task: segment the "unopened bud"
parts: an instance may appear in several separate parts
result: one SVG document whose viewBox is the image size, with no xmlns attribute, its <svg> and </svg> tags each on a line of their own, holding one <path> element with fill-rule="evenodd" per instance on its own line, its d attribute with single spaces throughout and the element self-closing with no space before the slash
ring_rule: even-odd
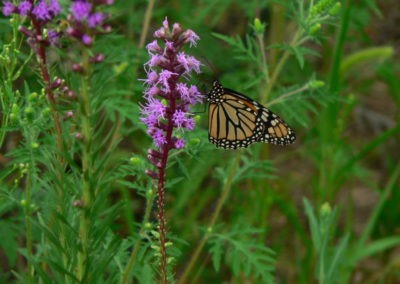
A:
<svg viewBox="0 0 400 284">
<path fill-rule="evenodd" d="M 31 101 L 35 101 L 37 99 L 38 95 L 36 92 L 31 93 L 28 97 L 28 100 Z"/>
<path fill-rule="evenodd" d="M 75 134 L 75 139 L 80 140 L 84 137 L 83 136 L 82 133 L 78 132 Z"/>
<path fill-rule="evenodd" d="M 80 208 L 84 208 L 84 201 L 82 200 L 76 200 L 73 202 L 73 206 L 76 207 Z"/>
<path fill-rule="evenodd" d="M 323 216 L 325 216 L 330 215 L 330 214 L 332 211 L 332 209 L 329 203 L 327 202 L 326 202 L 321 206 L 320 210 L 320 214 Z"/>
<path fill-rule="evenodd" d="M 141 164 L 142 160 L 138 157 L 132 157 L 128 160 L 133 164 L 137 165 Z"/>
<path fill-rule="evenodd" d="M 33 142 L 32 144 L 31 142 L 31 148 L 34 149 L 38 149 L 39 148 L 39 144 L 37 142 Z"/>
<path fill-rule="evenodd" d="M 328 13 L 332 16 L 335 16 L 340 12 L 341 8 L 341 4 L 340 2 L 336 2 L 334 6 L 330 9 Z"/>
<path fill-rule="evenodd" d="M 325 82 L 320 80 L 314 80 L 310 82 L 309 85 L 310 88 L 320 88 L 325 86 Z"/>
<path fill-rule="evenodd" d="M 322 26 L 320 25 L 322 24 L 317 23 L 319 24 L 316 24 L 310 27 L 309 32 L 311 35 L 315 35 L 320 31 Z"/>
<path fill-rule="evenodd" d="M 261 22 L 259 18 L 255 18 L 254 21 L 254 29 L 255 33 L 260 35 L 264 34 L 265 28 L 265 24 Z"/>
<path fill-rule="evenodd" d="M 103 61 L 104 61 L 105 57 L 104 54 L 97 54 L 90 59 L 91 61 L 91 62 L 95 63 L 99 63 Z"/>
</svg>

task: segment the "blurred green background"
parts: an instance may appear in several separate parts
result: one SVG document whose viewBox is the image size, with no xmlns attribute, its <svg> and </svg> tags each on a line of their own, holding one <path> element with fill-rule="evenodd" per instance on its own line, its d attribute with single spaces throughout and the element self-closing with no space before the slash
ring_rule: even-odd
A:
<svg viewBox="0 0 400 284">
<path fill-rule="evenodd" d="M 398 181 L 400 170 L 400 124 L 400 59 L 398 55 L 400 39 L 400 2 L 396 0 L 344 0 L 336 18 L 323 25 L 316 38 L 305 43 L 301 54 L 291 51 L 270 94 L 270 101 L 284 94 L 300 88 L 312 80 L 323 80 L 326 86 L 313 90 L 306 90 L 270 107 L 279 114 L 295 129 L 298 138 L 295 144 L 285 147 L 257 144 L 242 152 L 217 149 L 207 141 L 207 113 L 199 114 L 197 129 L 186 136 L 189 147 L 172 158 L 168 174 L 170 181 L 167 191 L 167 216 L 169 232 L 178 251 L 174 268 L 176 280 L 181 276 L 195 248 L 203 237 L 230 173 L 234 175 L 231 191 L 216 222 L 215 231 L 231 236 L 232 240 L 241 239 L 266 245 L 276 253 L 275 276 L 277 283 L 375 283 L 400 283 L 400 185 Z M 259 101 L 266 88 L 259 66 L 250 54 L 248 38 L 257 41 L 252 27 L 255 17 L 267 25 L 263 37 L 269 69 L 274 70 L 287 49 L 269 45 L 290 42 L 299 26 L 297 15 L 290 5 L 299 1 L 269 1 L 209 0 L 187 1 L 166 1 L 145 1 L 118 1 L 111 7 L 113 34 L 101 38 L 96 48 L 107 55 L 106 66 L 113 74 L 103 96 L 114 96 L 105 108 L 111 122 L 118 123 L 121 141 L 114 151 L 110 171 L 119 169 L 118 160 L 134 156 L 144 160 L 151 142 L 138 118 L 138 103 L 142 102 L 143 84 L 137 79 L 146 77 L 142 66 L 149 58 L 144 46 L 152 40 L 152 34 L 167 16 L 170 22 L 179 22 L 185 28 L 194 30 L 201 38 L 197 47 L 187 50 L 203 61 L 205 74 L 191 79 L 205 93 L 210 87 L 210 81 L 216 77 L 226 86 Z M 254 270 L 246 274 L 244 264 L 238 269 L 232 258 L 241 257 L 233 242 L 221 241 L 222 255 L 218 255 L 216 246 L 211 236 L 190 274 L 188 283 L 265 283 Z M 137 228 L 131 224 L 142 221 L 146 204 L 145 198 L 132 189 L 131 184 L 121 182 L 114 185 L 108 196 L 110 206 L 122 200 L 127 202 L 109 229 L 122 238 L 137 237 Z M 15 281 L 10 270 L 23 271 L 24 261 L 21 253 L 14 259 L 19 246 L 23 246 L 24 238 L 20 228 L 8 227 L 11 222 L 23 226 L 18 217 L 21 212 L 14 207 L 3 208 L 1 215 L 5 241 L 0 246 L 0 259 L 3 282 Z M 8 135 L 0 157 L 1 167 L 6 168 L 9 161 L 4 155 L 15 147 L 16 135 Z M 321 271 L 321 262 L 336 273 L 329 281 L 315 280 Z M 10 37 L 7 19 L 1 18 L 1 43 L 5 44 Z M 146 265 L 144 256 L 135 269 L 137 282 L 146 283 L 139 275 Z M 25 70 L 24 76 L 31 86 L 38 85 L 31 70 Z M 323 235 L 328 232 L 326 251 L 321 249 L 316 238 Z M 324 219 L 325 210 L 336 208 L 332 222 Z M 133 183 L 145 179 L 139 172 L 125 179 Z M 148 29 L 143 29 L 147 12 L 150 19 Z M 232 170 L 235 159 L 240 159 L 239 168 Z M 333 267 L 336 255 L 341 262 Z M 57 72 L 62 73 L 66 71 L 61 66 Z M 231 42 L 220 34 L 235 40 Z M 218 266 L 218 256 L 223 261 Z"/>
</svg>

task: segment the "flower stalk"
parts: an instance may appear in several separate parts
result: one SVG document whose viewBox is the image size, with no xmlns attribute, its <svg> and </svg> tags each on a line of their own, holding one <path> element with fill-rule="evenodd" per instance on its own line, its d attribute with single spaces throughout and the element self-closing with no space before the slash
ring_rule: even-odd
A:
<svg viewBox="0 0 400 284">
<path fill-rule="evenodd" d="M 148 150 L 148 158 L 158 171 L 146 170 L 147 174 L 157 181 L 157 201 L 158 209 L 160 252 L 160 265 L 161 283 L 168 283 L 167 270 L 167 252 L 166 248 L 167 238 L 167 227 L 165 215 L 165 196 L 166 170 L 171 150 L 184 148 L 185 140 L 176 136 L 175 131 L 194 130 L 194 120 L 190 112 L 190 106 L 203 101 L 203 97 L 194 85 L 189 86 L 185 83 L 180 82 L 180 78 L 188 78 L 192 71 L 200 74 L 200 62 L 193 57 L 187 55 L 181 51 L 187 42 L 192 46 L 196 44 L 199 37 L 191 30 L 184 31 L 179 24 L 175 23 L 171 29 L 166 18 L 161 28 L 154 33 L 155 40 L 147 45 L 147 49 L 152 58 L 144 65 L 147 73 L 147 78 L 143 80 L 147 85 L 144 96 L 147 101 L 143 107 L 141 120 L 147 125 L 148 134 L 152 137 L 157 150 L 152 149 Z M 160 47 L 158 40 L 163 41 Z"/>
</svg>

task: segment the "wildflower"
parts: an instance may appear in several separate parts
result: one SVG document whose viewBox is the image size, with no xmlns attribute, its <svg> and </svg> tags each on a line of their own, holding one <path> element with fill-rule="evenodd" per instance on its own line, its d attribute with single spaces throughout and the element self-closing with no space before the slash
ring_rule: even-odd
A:
<svg viewBox="0 0 400 284">
<path fill-rule="evenodd" d="M 49 30 L 47 33 L 47 37 L 49 41 L 50 45 L 56 46 L 58 43 L 60 37 L 60 33 L 54 30 Z"/>
<path fill-rule="evenodd" d="M 80 0 L 72 3 L 70 7 L 71 14 L 67 17 L 69 21 L 70 26 L 67 31 L 68 35 L 80 41 L 87 46 L 92 46 L 95 37 L 95 35 L 111 31 L 111 26 L 103 24 L 107 17 L 107 15 L 103 13 L 95 11 L 99 5 L 110 5 L 114 3 L 114 1 L 101 1 L 97 0 L 92 3 L 86 0 Z"/>
<path fill-rule="evenodd" d="M 158 52 L 159 54 L 162 50 L 160 46 L 158 44 L 157 40 L 154 40 L 154 41 L 150 43 L 146 46 L 149 53 L 149 54 L 153 54 L 153 52 Z"/>
<path fill-rule="evenodd" d="M 158 198 L 157 202 L 158 206 L 159 232 L 161 264 L 160 270 L 163 283 L 167 281 L 167 265 L 168 261 L 166 248 L 168 243 L 166 239 L 166 225 L 164 208 L 165 175 L 170 149 L 183 149 L 186 143 L 184 139 L 176 136 L 175 130 L 193 130 L 195 126 L 194 120 L 190 113 L 190 106 L 202 101 L 202 97 L 195 86 L 190 86 L 186 83 L 179 81 L 188 77 L 192 71 L 200 74 L 200 62 L 194 58 L 180 51 L 186 43 L 194 46 L 199 38 L 194 32 L 189 30 L 185 32 L 178 23 L 174 24 L 171 31 L 167 18 L 166 18 L 159 29 L 154 34 L 155 40 L 146 46 L 151 59 L 143 65 L 148 77 L 142 80 L 147 85 L 143 97 L 148 101 L 141 107 L 141 121 L 147 125 L 147 133 L 152 137 L 156 150 L 150 149 L 148 153 L 148 160 L 157 168 L 158 172 L 150 170 L 144 171 L 153 179 L 158 180 L 157 194 Z M 163 41 L 163 49 L 158 41 Z"/>
<path fill-rule="evenodd" d="M 177 139 L 179 140 L 175 141 L 175 148 L 180 149 L 184 148 L 184 147 L 186 143 L 184 139 Z"/>
<path fill-rule="evenodd" d="M 200 39 L 198 35 L 191 30 L 187 30 L 184 34 L 185 42 L 189 42 L 190 43 L 190 47 L 195 46 L 197 46 L 197 41 Z"/>
<path fill-rule="evenodd" d="M 194 119 L 190 117 L 190 105 L 194 105 L 203 101 L 203 97 L 195 86 L 179 81 L 184 75 L 188 75 L 192 72 L 200 73 L 200 62 L 195 58 L 180 51 L 187 42 L 191 46 L 195 45 L 200 38 L 191 30 L 184 31 L 178 23 L 174 24 L 171 32 L 167 18 L 165 19 L 161 28 L 154 33 L 155 40 L 149 43 L 146 48 L 151 56 L 149 61 L 144 65 L 147 73 L 147 78 L 142 80 L 147 85 L 144 95 L 148 102 L 142 106 L 141 119 L 147 126 L 157 148 L 161 148 L 167 145 L 169 149 L 177 146 L 182 147 L 185 145 L 182 138 L 178 144 L 172 141 L 178 141 L 176 137 L 163 135 L 160 134 L 165 131 L 165 125 L 168 125 L 168 121 L 172 121 L 172 128 L 190 130 L 194 129 L 195 125 Z M 168 102 L 167 106 L 155 97 L 160 96 Z M 160 47 L 159 40 L 164 41 L 164 48 Z M 176 100 L 172 109 L 171 100 Z M 164 152 L 168 149 L 160 149 Z"/>
<path fill-rule="evenodd" d="M 71 9 L 73 16 L 77 21 L 81 21 L 85 19 L 89 16 L 90 13 L 92 8 L 92 4 L 88 2 L 82 1 L 76 1 L 78 2 L 74 2 L 71 6 Z"/>
<path fill-rule="evenodd" d="M 12 3 L 8 1 L 6 2 L 4 2 L 4 7 L 3 5 L 2 11 L 5 16 L 10 16 L 11 14 L 16 12 L 17 11 L 17 7 Z"/>
<path fill-rule="evenodd" d="M 36 5 L 32 12 L 37 18 L 44 21 L 52 19 L 49 13 L 49 9 L 48 8 L 45 0 L 42 0 Z"/>
<path fill-rule="evenodd" d="M 177 59 L 177 60 L 185 70 L 185 73 L 190 73 L 191 71 L 195 71 L 196 73 L 200 73 L 200 62 L 192 56 L 188 56 L 182 52 L 178 54 Z"/>
<path fill-rule="evenodd" d="M 102 13 L 94 13 L 88 17 L 88 24 L 90 28 L 94 28 L 98 26 L 101 26 L 105 18 L 105 15 Z"/>
<path fill-rule="evenodd" d="M 61 7 L 60 3 L 56 0 L 50 0 L 50 1 L 47 7 L 48 7 L 49 13 L 51 13 L 53 17 L 59 14 L 60 14 L 61 10 Z"/>
<path fill-rule="evenodd" d="M 22 2 L 18 5 L 18 9 L 19 13 L 21 16 L 25 16 L 28 15 L 29 12 L 31 12 L 32 6 L 32 4 L 28 1 L 24 1 Z"/>
<path fill-rule="evenodd" d="M 82 37 L 82 43 L 88 46 L 92 44 L 93 40 L 92 37 L 86 34 L 85 33 Z"/>
</svg>

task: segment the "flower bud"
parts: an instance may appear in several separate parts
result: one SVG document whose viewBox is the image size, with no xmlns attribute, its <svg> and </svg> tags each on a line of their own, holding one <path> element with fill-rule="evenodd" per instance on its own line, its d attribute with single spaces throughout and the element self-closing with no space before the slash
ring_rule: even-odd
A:
<svg viewBox="0 0 400 284">
<path fill-rule="evenodd" d="M 76 92 L 71 90 L 70 89 L 67 93 L 67 96 L 71 99 L 75 99 L 76 97 Z"/>
<path fill-rule="evenodd" d="M 96 54 L 96 55 L 90 58 L 90 61 L 93 63 L 99 63 L 103 61 L 104 61 L 105 57 L 104 54 Z"/>
<path fill-rule="evenodd" d="M 72 67 L 74 72 L 82 74 L 84 73 L 84 70 L 82 65 L 77 63 L 74 63 Z"/>
<path fill-rule="evenodd" d="M 34 109 L 31 107 L 26 107 L 24 111 L 28 119 L 31 119 L 29 120 L 33 119 L 33 117 Z"/>
<path fill-rule="evenodd" d="M 155 171 L 150 170 L 146 170 L 145 173 L 149 176 L 154 179 L 158 179 L 158 177 L 157 173 L 153 172 Z"/>
<path fill-rule="evenodd" d="M 84 201 L 82 200 L 76 200 L 73 202 L 73 206 L 79 208 L 84 208 Z"/>
<path fill-rule="evenodd" d="M 36 142 L 32 142 L 31 144 L 31 148 L 34 149 L 38 149 L 39 148 L 39 144 Z"/>
<path fill-rule="evenodd" d="M 32 101 L 31 102 L 36 100 L 38 98 L 38 94 L 35 92 L 31 93 L 28 97 L 28 101 Z"/>
<path fill-rule="evenodd" d="M 82 140 L 83 136 L 82 133 L 78 132 L 75 134 L 75 139 L 80 140 Z"/>
<path fill-rule="evenodd" d="M 55 78 L 55 80 L 51 83 L 50 88 L 54 90 L 55 89 L 59 88 L 64 82 L 65 81 L 59 78 Z"/>
<path fill-rule="evenodd" d="M 320 31 L 322 26 L 321 25 L 319 22 L 318 24 L 316 24 L 310 27 L 309 32 L 311 35 L 315 35 Z"/>
<path fill-rule="evenodd" d="M 133 164 L 135 165 L 139 165 L 143 162 L 142 161 L 139 157 L 132 157 L 128 160 Z"/>
<path fill-rule="evenodd" d="M 340 2 L 336 2 L 334 6 L 330 9 L 328 13 L 330 14 L 328 15 L 335 16 L 340 12 L 341 8 L 341 4 Z"/>
<path fill-rule="evenodd" d="M 45 116 L 49 115 L 51 112 L 51 111 L 50 107 L 47 107 L 42 111 L 42 115 Z"/>
<path fill-rule="evenodd" d="M 321 216 L 327 216 L 331 214 L 332 210 L 332 209 L 329 203 L 327 202 L 326 202 L 321 206 L 320 211 Z"/>
<path fill-rule="evenodd" d="M 263 35 L 265 30 L 265 25 L 266 27 L 265 23 L 262 23 L 259 18 L 255 18 L 254 21 L 254 29 L 255 33 L 259 35 Z"/>
<path fill-rule="evenodd" d="M 308 83 L 310 84 L 308 84 L 310 88 L 320 88 L 325 86 L 325 82 L 320 80 L 314 80 L 310 82 Z"/>
<path fill-rule="evenodd" d="M 153 189 L 149 189 L 146 193 L 146 197 L 149 198 L 153 197 L 154 195 L 154 190 Z"/>
<path fill-rule="evenodd" d="M 24 26 L 19 26 L 18 29 L 18 31 L 25 35 L 25 36 L 29 37 L 33 37 L 34 35 L 34 33 L 26 27 Z"/>
</svg>

